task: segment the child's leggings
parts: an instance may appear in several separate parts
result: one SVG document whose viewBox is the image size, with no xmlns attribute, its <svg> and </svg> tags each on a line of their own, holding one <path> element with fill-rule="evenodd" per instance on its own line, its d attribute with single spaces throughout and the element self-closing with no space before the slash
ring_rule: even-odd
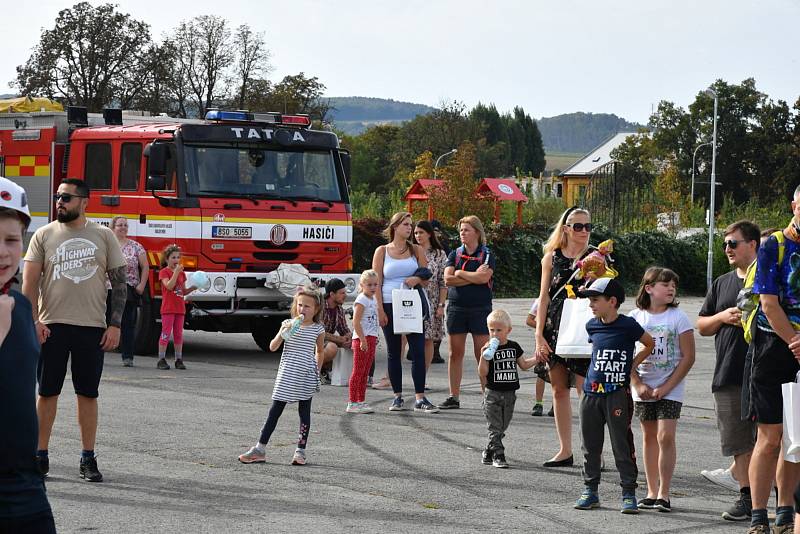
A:
<svg viewBox="0 0 800 534">
<path fill-rule="evenodd" d="M 184 314 L 168 313 L 162 313 L 162 330 L 159 341 L 159 345 L 166 346 L 169 342 L 170 334 L 172 334 L 174 345 L 182 345 L 183 341 Z"/>
<path fill-rule="evenodd" d="M 267 444 L 276 427 L 278 421 L 283 412 L 287 402 L 283 401 L 273 400 L 273 403 L 269 411 L 267 419 L 261 432 L 259 443 L 263 444 Z M 311 399 L 298 401 L 298 411 L 300 419 L 299 435 L 297 447 L 305 450 L 309 433 L 311 421 Z"/>
<path fill-rule="evenodd" d="M 367 351 L 361 351 L 361 343 L 360 339 L 352 339 L 353 363 L 353 367 L 349 382 L 349 401 L 354 403 L 357 402 L 364 402 L 367 384 L 367 378 L 370 372 L 371 366 L 374 365 L 374 361 L 377 344 L 377 337 L 373 336 L 366 336 L 367 346 Z"/>
</svg>

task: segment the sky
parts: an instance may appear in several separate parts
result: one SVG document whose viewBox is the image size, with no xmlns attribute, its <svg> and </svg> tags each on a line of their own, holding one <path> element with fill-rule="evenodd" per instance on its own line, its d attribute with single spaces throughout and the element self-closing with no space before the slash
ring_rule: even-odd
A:
<svg viewBox="0 0 800 534">
<path fill-rule="evenodd" d="M 300 72 L 317 77 L 327 87 L 326 96 L 368 96 L 439 106 L 442 102 L 459 101 L 471 107 L 479 102 L 495 104 L 501 112 L 520 105 L 535 119 L 573 112 L 611 113 L 644 124 L 661 99 L 686 107 L 698 93 L 719 78 L 734 84 L 753 76 L 759 89 L 775 100 L 781 99 L 793 104 L 800 96 L 800 0 L 489 0 L 336 0 L 240 0 L 212 1 L 116 0 L 120 11 L 150 24 L 152 38 L 159 39 L 182 21 L 198 15 L 213 14 L 226 18 L 234 27 L 247 22 L 253 30 L 264 32 L 272 57 L 274 80 Z M 58 12 L 74 3 L 38 0 L 25 17 L 4 17 L 0 24 L 4 42 L 0 60 L 0 94 L 14 92 L 7 84 L 16 77 L 15 67 L 26 62 L 43 29 L 52 29 Z"/>
</svg>

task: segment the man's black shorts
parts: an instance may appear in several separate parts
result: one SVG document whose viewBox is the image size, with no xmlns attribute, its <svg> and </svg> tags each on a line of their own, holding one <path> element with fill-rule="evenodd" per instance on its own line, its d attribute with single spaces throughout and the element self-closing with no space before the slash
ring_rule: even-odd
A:
<svg viewBox="0 0 800 534">
<path fill-rule="evenodd" d="M 492 312 L 491 308 L 480 308 L 476 309 L 470 308 L 461 308 L 453 306 L 448 306 L 446 317 L 447 334 L 465 334 L 469 333 L 475 335 L 488 335 L 487 316 Z"/>
<path fill-rule="evenodd" d="M 47 325 L 50 330 L 50 336 L 42 346 L 38 369 L 39 395 L 46 397 L 60 395 L 66 374 L 68 360 L 70 360 L 73 386 L 76 394 L 90 398 L 97 398 L 104 360 L 104 352 L 100 344 L 104 332 L 104 328 L 60 324 L 56 323 Z"/>
<path fill-rule="evenodd" d="M 756 329 L 754 343 L 752 370 L 750 388 L 750 399 L 751 413 L 757 423 L 766 424 L 781 424 L 783 420 L 783 410 L 782 383 L 794 382 L 800 366 L 785 342 L 775 334 Z"/>
</svg>

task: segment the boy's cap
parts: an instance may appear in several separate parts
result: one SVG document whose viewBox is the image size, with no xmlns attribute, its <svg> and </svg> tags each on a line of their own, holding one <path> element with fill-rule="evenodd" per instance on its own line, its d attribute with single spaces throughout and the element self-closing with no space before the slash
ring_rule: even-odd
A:
<svg viewBox="0 0 800 534">
<path fill-rule="evenodd" d="M 327 297 L 332 293 L 334 293 L 346 287 L 345 283 L 341 279 L 337 278 L 331 278 L 326 282 L 325 287 L 325 297 Z"/>
<path fill-rule="evenodd" d="M 587 287 L 583 290 L 577 292 L 577 295 L 582 298 L 587 298 L 593 296 L 598 296 L 603 295 L 607 297 L 616 297 L 619 304 L 624 303 L 625 297 L 624 289 L 619 282 L 612 278 L 599 278 L 594 281 Z"/>
<path fill-rule="evenodd" d="M 436 230 L 442 230 L 442 226 L 439 220 L 434 219 L 430 221 L 432 227 Z"/>
</svg>

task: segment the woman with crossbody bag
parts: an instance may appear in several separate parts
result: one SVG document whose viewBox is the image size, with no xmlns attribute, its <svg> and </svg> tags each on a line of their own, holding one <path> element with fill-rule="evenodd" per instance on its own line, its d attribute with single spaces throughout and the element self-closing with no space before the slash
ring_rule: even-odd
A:
<svg viewBox="0 0 800 534">
<path fill-rule="evenodd" d="M 579 395 L 590 359 L 586 358 L 563 358 L 555 353 L 564 302 L 568 295 L 565 286 L 570 283 L 576 288 L 584 283 L 584 279 L 576 279 L 576 262 L 590 253 L 589 238 L 592 227 L 589 212 L 574 206 L 564 212 L 544 247 L 544 254 L 541 264 L 542 268 L 538 315 L 542 320 L 537 321 L 536 332 L 536 357 L 538 362 L 546 362 L 553 395 L 554 413 L 560 448 L 556 455 L 544 463 L 544 467 L 560 467 L 573 465 L 572 438 L 572 423 L 570 399 L 570 388 L 572 380 Z"/>
<path fill-rule="evenodd" d="M 425 286 L 428 281 L 416 275 L 419 268 L 427 268 L 427 261 L 423 249 L 411 242 L 413 226 L 411 213 L 399 212 L 393 215 L 384 233 L 388 241 L 387 245 L 378 246 L 373 255 L 372 268 L 378 275 L 379 290 L 374 294 L 377 302 L 379 322 L 383 330 L 387 346 L 389 375 L 395 397 L 389 411 L 405 411 L 402 388 L 401 335 L 395 334 L 392 316 L 392 290 L 399 289 L 404 285 L 408 288 L 414 288 L 419 285 Z M 425 366 L 424 333 L 419 333 L 406 334 L 409 354 L 412 364 L 412 377 L 414 384 L 416 402 L 413 411 L 427 413 L 436 413 L 440 410 L 426 399 L 424 392 L 426 372 Z"/>
</svg>

